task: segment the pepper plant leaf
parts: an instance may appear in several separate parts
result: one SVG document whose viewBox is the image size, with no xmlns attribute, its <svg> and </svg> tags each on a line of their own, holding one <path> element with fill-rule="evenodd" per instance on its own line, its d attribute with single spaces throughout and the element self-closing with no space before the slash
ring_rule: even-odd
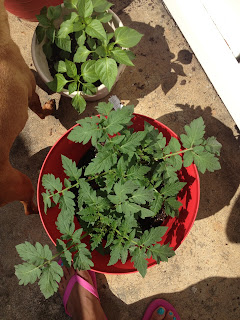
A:
<svg viewBox="0 0 240 320">
<path fill-rule="evenodd" d="M 47 85 L 51 90 L 56 92 L 60 92 L 62 91 L 64 87 L 68 82 L 63 75 L 64 74 L 58 73 L 56 75 L 55 73 L 54 80 L 52 81 L 47 83 Z"/>
<path fill-rule="evenodd" d="M 88 50 L 86 46 L 82 46 L 80 47 L 79 47 L 74 55 L 73 61 L 76 63 L 86 62 L 84 61 L 86 61 L 88 57 L 91 52 L 92 51 Z"/>
<path fill-rule="evenodd" d="M 85 110 L 86 106 L 86 102 L 84 98 L 83 98 L 81 94 L 77 93 L 72 100 L 72 104 L 75 109 L 80 113 L 81 113 Z"/>
<path fill-rule="evenodd" d="M 129 66 L 134 66 L 134 65 L 128 55 L 127 51 L 117 47 L 115 48 L 111 51 L 111 54 L 116 61 L 120 64 L 123 64 Z"/>
<path fill-rule="evenodd" d="M 117 64 L 115 60 L 110 58 L 104 57 L 106 58 L 101 58 L 96 61 L 95 68 L 96 73 L 101 81 L 107 88 L 110 91 L 115 82 L 118 72 Z"/>
<path fill-rule="evenodd" d="M 77 7 L 78 12 L 81 17 L 85 18 L 91 16 L 93 12 L 93 7 L 92 0 L 82 0 L 84 1 L 79 1 Z"/>
<path fill-rule="evenodd" d="M 143 35 L 131 28 L 124 26 L 126 27 L 118 27 L 115 31 L 115 43 L 120 45 L 122 47 L 126 48 L 130 48 L 136 45 L 141 39 Z"/>
<path fill-rule="evenodd" d="M 85 31 L 90 37 L 100 39 L 98 40 L 103 40 L 103 41 L 107 39 L 106 31 L 105 30 L 102 24 L 99 20 L 95 19 L 93 19 L 90 24 L 88 24 L 85 30 Z"/>
</svg>

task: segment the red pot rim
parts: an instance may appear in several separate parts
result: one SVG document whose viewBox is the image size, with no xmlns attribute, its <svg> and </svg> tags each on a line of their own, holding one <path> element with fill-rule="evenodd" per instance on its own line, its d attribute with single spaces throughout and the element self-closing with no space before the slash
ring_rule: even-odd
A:
<svg viewBox="0 0 240 320">
<path fill-rule="evenodd" d="M 200 185 L 198 173 L 196 166 L 193 164 L 187 168 L 182 169 L 181 177 L 187 176 L 189 180 L 183 199 L 178 200 L 185 204 L 180 208 L 180 216 L 177 218 L 167 218 L 162 225 L 169 226 L 167 233 L 162 237 L 162 241 L 160 243 L 170 243 L 170 246 L 176 250 L 184 240 L 190 231 L 196 218 L 200 199 Z M 44 189 L 41 184 L 42 176 L 47 173 L 51 173 L 51 171 L 47 170 L 48 165 L 52 160 L 53 154 L 58 147 L 66 141 L 69 150 L 73 150 L 72 145 L 82 145 L 78 143 L 76 144 L 67 139 L 67 137 L 71 130 L 79 124 L 77 124 L 69 129 L 51 148 L 43 163 L 39 176 L 37 188 L 37 200 L 40 218 L 47 233 L 52 242 L 56 245 L 57 234 L 60 234 L 55 225 L 56 217 L 56 213 L 52 214 L 57 208 L 52 208 L 48 210 L 48 216 L 44 213 L 41 193 Z M 115 266 L 106 266 L 106 256 L 101 256 L 98 252 L 94 251 L 92 254 L 94 265 L 93 270 L 99 273 L 112 274 L 121 274 L 137 272 L 130 260 L 123 265 L 120 261 Z M 178 136 L 169 128 L 158 121 L 143 115 L 133 113 L 135 114 L 133 120 L 137 127 L 141 123 L 143 124 L 145 120 L 162 131 L 164 136 L 169 140 L 171 136 L 178 138 Z M 156 265 L 156 261 L 152 259 L 148 259 L 148 268 Z M 86 145 L 80 147 L 87 150 L 90 146 L 90 143 Z M 78 229 L 80 226 L 76 218 L 74 219 L 76 226 Z M 57 165 L 53 170 L 56 170 Z"/>
</svg>

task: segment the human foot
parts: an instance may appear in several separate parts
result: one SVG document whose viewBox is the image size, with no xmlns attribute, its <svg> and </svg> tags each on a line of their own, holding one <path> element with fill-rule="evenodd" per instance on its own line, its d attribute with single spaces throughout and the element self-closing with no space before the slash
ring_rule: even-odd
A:
<svg viewBox="0 0 240 320">
<path fill-rule="evenodd" d="M 146 311 L 142 320 L 180 320 L 180 317 L 175 309 L 168 301 L 161 299 L 157 299 L 153 301 L 152 301 L 148 307 Z"/>
<path fill-rule="evenodd" d="M 71 292 L 67 300 L 66 308 L 68 312 L 74 320 L 106 320 L 106 318 L 98 298 L 97 290 L 94 286 L 93 279 L 88 271 L 75 271 L 72 267 L 70 268 L 63 267 L 64 276 L 63 276 L 59 285 L 59 291 L 60 295 L 64 300 L 64 294 L 66 296 L 67 290 L 69 289 L 68 285 L 74 284 L 71 290 Z M 79 282 L 75 282 L 76 276 L 77 274 L 77 279 L 84 283 L 82 284 L 77 283 Z"/>
<path fill-rule="evenodd" d="M 174 316 L 174 314 L 171 310 L 167 311 L 165 309 L 163 306 L 158 307 L 160 308 L 155 309 L 150 319 L 151 320 L 174 320 L 178 319 Z"/>
</svg>

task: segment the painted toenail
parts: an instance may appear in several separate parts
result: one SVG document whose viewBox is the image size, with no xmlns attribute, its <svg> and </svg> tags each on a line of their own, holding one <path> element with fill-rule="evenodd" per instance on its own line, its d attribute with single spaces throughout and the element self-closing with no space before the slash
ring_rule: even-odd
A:
<svg viewBox="0 0 240 320">
<path fill-rule="evenodd" d="M 177 320 L 176 317 L 173 317 L 173 320 Z"/>
<path fill-rule="evenodd" d="M 163 315 L 165 311 L 164 309 L 160 307 L 157 311 L 157 312 L 159 315 Z"/>
<path fill-rule="evenodd" d="M 172 313 L 170 310 L 169 315 L 173 315 L 173 311 Z"/>
</svg>

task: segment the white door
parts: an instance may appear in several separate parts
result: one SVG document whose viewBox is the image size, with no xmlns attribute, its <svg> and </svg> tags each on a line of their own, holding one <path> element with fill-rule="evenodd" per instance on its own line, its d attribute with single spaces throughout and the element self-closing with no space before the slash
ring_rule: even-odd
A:
<svg viewBox="0 0 240 320">
<path fill-rule="evenodd" d="M 240 63 L 237 62 L 240 60 L 240 0 L 163 0 L 166 6 L 170 12 L 195 54 L 209 78 L 238 127 L 240 129 Z"/>
</svg>

